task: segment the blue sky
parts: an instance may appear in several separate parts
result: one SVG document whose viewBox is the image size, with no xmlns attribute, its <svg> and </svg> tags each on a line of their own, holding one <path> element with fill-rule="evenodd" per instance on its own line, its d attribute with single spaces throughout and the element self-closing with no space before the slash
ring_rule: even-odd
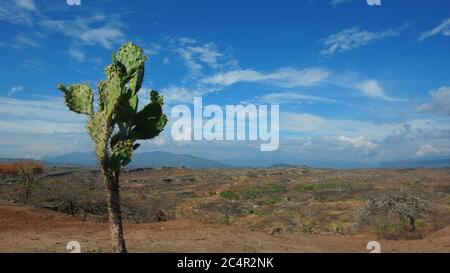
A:
<svg viewBox="0 0 450 273">
<path fill-rule="evenodd" d="M 450 1 L 382 0 L 381 6 L 368 6 L 365 0 L 246 1 L 155 1 L 81 0 L 81 6 L 69 6 L 65 0 L 3 0 L 0 4 L 0 76 L 0 157 L 28 157 L 41 158 L 45 156 L 93 149 L 84 129 L 84 118 L 67 111 L 55 86 L 59 83 L 88 82 L 93 89 L 103 76 L 103 68 L 111 59 L 111 55 L 123 42 L 133 41 L 144 48 L 149 58 L 142 98 L 153 88 L 164 94 L 168 114 L 173 105 L 192 102 L 193 95 L 202 96 L 205 104 L 237 104 L 241 103 L 280 104 L 281 147 L 275 152 L 260 152 L 258 144 L 246 142 L 176 142 L 171 139 L 169 129 L 158 138 L 144 143 L 142 151 L 160 150 L 202 156 L 232 164 L 262 165 L 275 163 L 332 164 L 339 162 L 357 162 L 371 166 L 377 162 L 449 156 L 450 150 Z"/>
</svg>

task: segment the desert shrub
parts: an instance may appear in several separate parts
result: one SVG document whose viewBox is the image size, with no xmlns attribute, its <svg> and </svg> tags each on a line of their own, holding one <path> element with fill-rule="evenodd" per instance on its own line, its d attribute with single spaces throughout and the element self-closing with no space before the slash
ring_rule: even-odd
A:
<svg viewBox="0 0 450 273">
<path fill-rule="evenodd" d="M 328 232 L 335 234 L 342 234 L 343 232 L 343 227 L 341 223 L 337 222 L 332 222 L 328 224 L 327 228 Z"/>
<path fill-rule="evenodd" d="M 162 222 L 169 220 L 169 216 L 167 212 L 169 206 L 168 202 L 169 198 L 159 192 L 157 195 L 148 196 L 144 195 L 137 196 L 132 194 L 124 194 L 122 200 L 121 204 L 123 212 L 124 218 L 132 221 L 137 224 L 141 223 L 145 223 Z"/>
<path fill-rule="evenodd" d="M 229 225 L 231 224 L 230 217 L 227 215 L 226 215 L 221 219 L 220 219 L 219 223 L 223 225 Z"/>
<path fill-rule="evenodd" d="M 319 219 L 317 216 L 307 216 L 303 218 L 300 224 L 300 231 L 304 233 L 311 234 L 313 234 L 317 225 L 318 225 Z"/>
<path fill-rule="evenodd" d="M 220 194 L 223 199 L 232 200 L 238 200 L 239 198 L 238 194 L 232 191 L 223 191 L 225 192 L 221 192 L 221 194 Z"/>
<path fill-rule="evenodd" d="M 86 184 L 74 181 L 68 180 L 63 181 L 59 180 L 52 180 L 46 182 L 40 192 L 35 193 L 40 196 L 36 201 L 39 206 L 52 210 L 68 214 L 74 216 L 80 215 L 85 219 L 89 216 L 104 216 L 108 213 L 105 194 L 99 190 L 95 190 L 90 186 Z"/>
<path fill-rule="evenodd" d="M 372 225 L 376 227 L 379 237 L 385 237 L 394 233 L 400 229 L 406 230 L 406 227 L 409 226 L 410 231 L 415 232 L 417 219 L 422 216 L 425 212 L 433 209 L 433 205 L 427 200 L 419 194 L 415 193 L 401 191 L 397 193 L 387 193 L 369 199 L 360 212 L 359 217 L 359 224 L 362 226 Z"/>
</svg>

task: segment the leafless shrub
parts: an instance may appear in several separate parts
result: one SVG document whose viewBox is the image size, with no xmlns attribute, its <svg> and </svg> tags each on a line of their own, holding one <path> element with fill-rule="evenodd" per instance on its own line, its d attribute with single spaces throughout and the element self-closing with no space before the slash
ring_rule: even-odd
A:
<svg viewBox="0 0 450 273">
<path fill-rule="evenodd" d="M 399 191 L 401 192 L 390 193 L 386 193 L 369 199 L 365 206 L 360 210 L 359 219 L 360 226 L 375 225 L 377 228 L 378 232 L 381 237 L 391 229 L 395 229 L 398 224 L 394 222 L 396 216 L 400 223 L 409 223 L 411 233 L 416 231 L 416 222 L 419 217 L 422 217 L 425 212 L 430 211 L 434 209 L 434 205 L 420 194 L 406 191 Z"/>
</svg>

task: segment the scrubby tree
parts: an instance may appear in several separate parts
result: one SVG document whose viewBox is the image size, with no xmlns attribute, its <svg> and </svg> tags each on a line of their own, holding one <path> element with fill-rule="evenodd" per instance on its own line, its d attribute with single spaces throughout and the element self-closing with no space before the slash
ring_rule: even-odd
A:
<svg viewBox="0 0 450 273">
<path fill-rule="evenodd" d="M 25 162 L 27 163 L 17 164 L 18 168 L 18 173 L 22 176 L 24 184 L 24 196 L 23 203 L 25 204 L 27 203 L 34 185 L 35 184 L 36 176 L 43 171 L 43 167 L 39 163 L 29 162 Z"/>
<path fill-rule="evenodd" d="M 132 43 L 127 43 L 121 47 L 117 53 L 112 55 L 112 63 L 105 68 L 106 80 L 98 82 L 98 109 L 94 111 L 94 95 L 88 84 L 77 84 L 67 87 L 61 83 L 58 87 L 64 94 L 66 104 L 71 111 L 88 116 L 87 130 L 95 144 L 97 156 L 107 194 L 108 210 L 113 251 L 123 253 L 127 252 L 123 232 L 119 188 L 119 179 L 121 168 L 131 162 L 132 154 L 140 145 L 135 141 L 151 139 L 159 135 L 167 123 L 167 117 L 162 113 L 163 99 L 155 90 L 150 93 L 150 103 L 141 109 L 138 109 L 138 94 L 144 78 L 145 63 L 147 59 L 141 48 Z"/>
<path fill-rule="evenodd" d="M 421 216 L 422 213 L 433 209 L 433 204 L 418 194 L 406 191 L 402 191 L 397 193 L 389 193 L 374 197 L 369 199 L 364 208 L 362 218 L 363 223 L 370 222 L 371 218 L 381 215 L 385 217 L 389 215 L 395 214 L 399 216 L 400 220 L 408 220 L 411 227 L 411 231 L 416 231 L 416 219 Z"/>
</svg>

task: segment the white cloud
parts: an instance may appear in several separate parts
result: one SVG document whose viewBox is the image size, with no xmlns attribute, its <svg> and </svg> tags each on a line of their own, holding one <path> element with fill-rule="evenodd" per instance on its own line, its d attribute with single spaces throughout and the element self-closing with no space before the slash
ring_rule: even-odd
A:
<svg viewBox="0 0 450 273">
<path fill-rule="evenodd" d="M 368 150 L 372 150 L 378 147 L 379 145 L 363 136 L 352 138 L 345 136 L 337 136 L 335 137 L 331 137 L 331 139 L 333 139 L 341 143 L 346 146 L 349 146 L 356 149 Z"/>
<path fill-rule="evenodd" d="M 442 154 L 442 152 L 434 147 L 430 144 L 424 144 L 419 148 L 415 154 L 417 156 L 429 156 L 438 155 Z"/>
<path fill-rule="evenodd" d="M 5 157 L 18 157 L 30 155 L 38 158 L 48 153 L 64 153 L 79 150 L 85 151 L 91 147 L 88 140 L 85 127 L 86 117 L 70 112 L 64 104 L 62 98 L 49 98 L 37 100 L 21 99 L 16 99 L 5 97 L 0 97 L 0 133 L 3 137 L 0 138 L 0 156 Z"/>
<path fill-rule="evenodd" d="M 383 39 L 389 37 L 397 36 L 408 26 L 406 25 L 398 29 L 388 29 L 383 31 L 377 32 L 371 32 L 364 30 L 360 30 L 356 27 L 344 30 L 338 33 L 331 35 L 325 39 L 324 44 L 324 48 L 321 52 L 321 55 L 325 57 L 329 57 L 336 53 L 341 53 L 355 49 L 368 44 L 374 41 Z"/>
<path fill-rule="evenodd" d="M 162 63 L 166 65 L 171 63 L 170 59 L 168 57 L 164 57 Z"/>
<path fill-rule="evenodd" d="M 36 8 L 33 1 L 17 0 L 2 0 L 0 3 L 0 20 L 8 23 L 20 25 L 31 26 L 34 24 L 34 17 L 36 12 Z"/>
<path fill-rule="evenodd" d="M 357 1 L 355 0 L 331 0 L 329 3 L 329 5 L 333 6 L 333 7 L 343 4 Z"/>
<path fill-rule="evenodd" d="M 81 50 L 73 48 L 70 48 L 68 51 L 69 56 L 75 59 L 76 61 L 81 62 L 85 61 L 85 54 Z"/>
<path fill-rule="evenodd" d="M 430 30 L 424 33 L 419 37 L 419 41 L 422 41 L 426 39 L 435 35 L 439 34 L 439 33 L 445 36 L 450 36 L 450 18 L 449 18 L 445 20 L 441 23 L 441 24 Z"/>
<path fill-rule="evenodd" d="M 432 112 L 441 115 L 449 116 L 450 114 L 450 87 L 444 86 L 437 90 L 430 93 L 432 98 L 432 102 L 427 104 L 420 105 L 417 109 L 420 112 Z"/>
<path fill-rule="evenodd" d="M 313 131 L 319 128 L 324 125 L 325 121 L 324 119 L 318 116 L 304 113 L 296 113 L 280 112 L 280 127 L 281 131 L 294 132 L 304 132 Z"/>
<path fill-rule="evenodd" d="M 84 116 L 75 114 L 69 111 L 65 105 L 62 98 L 51 98 L 38 100 L 18 99 L 4 97 L 0 97 L 0 115 L 0 120 L 7 121 L 13 123 L 17 120 L 38 120 L 50 122 L 54 122 L 56 125 L 60 123 L 84 123 L 85 119 Z"/>
<path fill-rule="evenodd" d="M 231 64 L 234 64 L 234 59 L 230 56 L 219 51 L 216 45 L 212 42 L 202 43 L 194 39 L 190 38 L 180 38 L 178 39 L 172 39 L 172 46 L 176 47 L 174 50 L 182 59 L 188 68 L 194 76 L 201 75 L 201 71 L 206 67 L 210 68 L 214 70 L 225 68 L 229 68 Z"/>
<path fill-rule="evenodd" d="M 171 85 L 161 90 L 161 94 L 163 95 L 166 102 L 175 103 L 175 102 L 192 103 L 193 101 L 194 96 L 202 96 L 201 92 L 196 91 L 192 91 L 187 88 L 173 85 Z"/>
<path fill-rule="evenodd" d="M 10 89 L 8 93 L 9 96 L 11 96 L 18 92 L 22 91 L 24 90 L 24 86 L 22 85 L 17 85 L 19 86 L 15 86 Z"/>
<path fill-rule="evenodd" d="M 301 94 L 292 92 L 278 92 L 276 93 L 270 93 L 260 97 L 258 100 L 260 102 L 272 104 L 279 104 L 296 103 L 300 103 L 303 101 L 313 101 L 326 102 L 333 103 L 338 102 L 334 100 L 321 97 L 306 95 Z"/>
<path fill-rule="evenodd" d="M 44 20 L 39 24 L 47 30 L 50 31 L 58 32 L 77 40 L 82 43 L 88 45 L 95 45 L 110 49 L 115 45 L 121 43 L 124 39 L 125 36 L 121 29 L 121 24 L 114 20 L 104 16 L 95 16 L 91 18 L 72 20 Z M 96 26 L 100 23 L 104 25 Z M 95 27 L 91 26 L 95 24 Z"/>
<path fill-rule="evenodd" d="M 12 46 L 15 48 L 30 47 L 38 47 L 39 45 L 36 41 L 32 39 L 28 36 L 22 35 L 18 35 L 14 37 L 13 40 Z"/>
<path fill-rule="evenodd" d="M 384 91 L 376 80 L 367 80 L 355 84 L 355 88 L 359 90 L 364 94 L 369 97 L 382 99 L 388 101 L 401 101 L 401 99 L 398 99 L 387 96 Z"/>
<path fill-rule="evenodd" d="M 234 70 L 223 73 L 219 73 L 211 77 L 203 79 L 202 82 L 206 84 L 212 84 L 224 86 L 229 86 L 240 82 L 247 83 L 265 83 L 287 88 L 311 86 L 318 84 L 329 76 L 330 72 L 327 70 L 319 68 L 308 68 L 300 70 L 293 68 L 282 68 L 269 73 L 264 73 L 249 69 L 245 70 Z"/>
<path fill-rule="evenodd" d="M 25 9 L 33 11 L 37 9 L 35 4 L 33 0 L 15 0 L 16 4 L 20 7 Z"/>
</svg>

